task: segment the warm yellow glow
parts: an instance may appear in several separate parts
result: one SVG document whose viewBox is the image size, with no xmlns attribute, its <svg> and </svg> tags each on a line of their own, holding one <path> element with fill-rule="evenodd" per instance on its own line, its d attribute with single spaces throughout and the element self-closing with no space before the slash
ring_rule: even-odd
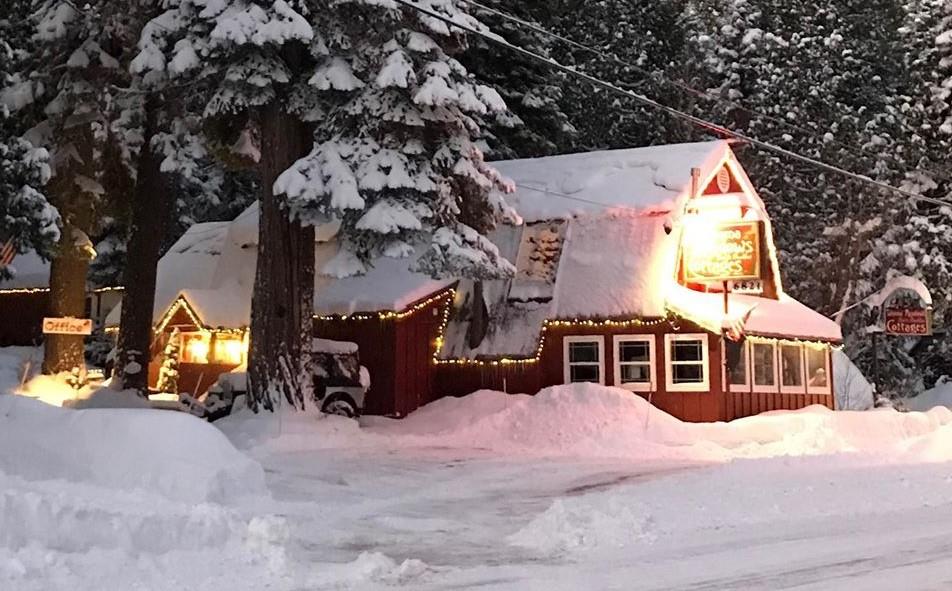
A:
<svg viewBox="0 0 952 591">
<path fill-rule="evenodd" d="M 214 350 L 214 358 L 217 363 L 240 365 L 244 360 L 246 352 L 246 346 L 243 338 L 227 337 L 216 335 Z"/>
<path fill-rule="evenodd" d="M 208 363 L 208 356 L 210 348 L 209 335 L 202 333 L 183 333 L 182 337 L 184 344 L 184 350 L 185 354 L 182 360 L 187 363 Z"/>
</svg>

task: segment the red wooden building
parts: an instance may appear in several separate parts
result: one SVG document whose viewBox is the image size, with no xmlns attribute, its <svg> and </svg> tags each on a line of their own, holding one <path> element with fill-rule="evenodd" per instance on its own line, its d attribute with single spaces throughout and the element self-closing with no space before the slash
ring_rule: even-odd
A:
<svg viewBox="0 0 952 591">
<path fill-rule="evenodd" d="M 518 186 L 508 200 L 524 220 L 520 226 L 502 226 L 490 237 L 518 270 L 513 279 L 487 282 L 433 280 L 410 271 L 411 260 L 382 259 L 367 275 L 344 279 L 316 277 L 314 336 L 356 342 L 372 381 L 365 412 L 401 416 L 440 396 L 466 394 L 483 387 L 531 394 L 546 386 L 576 381 L 593 381 L 630 390 L 681 419 L 695 421 L 727 420 L 775 409 L 797 409 L 814 403 L 834 407 L 830 347 L 841 341 L 839 326 L 785 295 L 766 208 L 726 141 L 577 154 L 493 163 Z M 254 206 L 230 223 L 200 224 L 191 229 L 160 262 L 156 310 L 157 330 L 151 374 L 155 380 L 165 344 L 173 333 L 181 342 L 180 387 L 191 392 L 203 392 L 220 372 L 244 363 L 256 253 L 257 211 Z M 337 252 L 334 223 L 318 228 L 315 250 L 319 268 Z"/>
<path fill-rule="evenodd" d="M 508 199 L 524 218 L 524 226 L 499 228 L 493 240 L 518 269 L 515 279 L 483 283 L 461 282 L 447 317 L 437 361 L 437 391 L 456 396 L 482 388 L 533 393 L 546 386 L 577 381 L 593 381 L 630 390 L 685 421 L 729 420 L 774 409 L 796 409 L 816 403 L 834 408 L 830 347 L 841 340 L 839 326 L 784 294 L 769 218 L 763 203 L 726 141 L 581 154 L 497 163 L 499 170 L 517 183 L 517 193 Z"/>
</svg>

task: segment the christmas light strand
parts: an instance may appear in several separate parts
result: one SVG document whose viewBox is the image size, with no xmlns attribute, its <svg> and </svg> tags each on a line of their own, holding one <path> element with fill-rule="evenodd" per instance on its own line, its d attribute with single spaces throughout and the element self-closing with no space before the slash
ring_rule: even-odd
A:
<svg viewBox="0 0 952 591">
<path fill-rule="evenodd" d="M 377 320 L 400 320 L 407 318 L 428 307 L 435 303 L 451 298 L 456 295 L 455 289 L 451 288 L 434 295 L 411 306 L 402 312 L 392 311 L 382 311 L 370 313 L 360 313 L 340 315 L 314 315 L 313 319 L 321 321 L 348 321 L 352 320 L 356 321 Z"/>
</svg>

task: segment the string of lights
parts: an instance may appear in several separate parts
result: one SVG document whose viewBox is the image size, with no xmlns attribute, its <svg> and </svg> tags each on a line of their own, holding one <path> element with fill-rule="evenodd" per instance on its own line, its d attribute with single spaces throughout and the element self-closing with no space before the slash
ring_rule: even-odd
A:
<svg viewBox="0 0 952 591">
<path fill-rule="evenodd" d="M 451 288 L 436 294 L 411 306 L 403 311 L 399 312 L 395 311 L 383 311 L 368 313 L 360 313 L 341 315 L 314 315 L 313 318 L 319 321 L 356 321 L 379 320 L 401 320 L 411 316 L 437 302 L 454 296 L 455 290 Z"/>
<path fill-rule="evenodd" d="M 859 174 L 795 152 L 745 134 L 666 105 L 648 97 L 622 88 L 616 85 L 559 63 L 551 59 L 512 44 L 501 38 L 459 23 L 444 15 L 409 0 L 392 0 L 396 3 L 447 24 L 451 27 L 481 38 L 493 44 L 497 45 L 609 91 L 620 95 L 644 105 L 664 112 L 673 117 L 684 120 L 698 127 L 723 137 L 731 137 L 787 158 L 805 163 L 817 168 L 831 172 L 880 189 L 898 194 L 915 201 L 920 201 L 944 207 L 952 206 L 952 203 L 929 197 L 876 180 L 866 175 Z"/>
</svg>

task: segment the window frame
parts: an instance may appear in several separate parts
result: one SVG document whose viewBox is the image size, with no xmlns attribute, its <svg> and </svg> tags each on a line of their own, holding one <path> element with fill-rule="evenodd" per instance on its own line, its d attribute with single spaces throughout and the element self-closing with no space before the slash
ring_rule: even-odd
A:
<svg viewBox="0 0 952 591">
<path fill-rule="evenodd" d="M 777 370 L 779 374 L 779 384 L 781 393 L 788 394 L 807 394 L 806 381 L 806 373 L 805 368 L 806 362 L 803 345 L 798 344 L 794 344 L 779 342 L 777 348 Z M 786 347 L 797 349 L 800 361 L 800 380 L 801 382 L 799 386 L 795 385 L 791 386 L 785 385 L 783 380 L 784 374 L 782 367 L 783 361 L 783 349 Z"/>
<path fill-rule="evenodd" d="M 613 348 L 613 382 L 615 386 L 635 392 L 651 392 L 657 390 L 656 347 L 654 334 L 648 335 L 614 335 L 612 340 Z M 634 382 L 622 383 L 622 365 L 645 365 L 645 362 L 621 362 L 620 345 L 628 342 L 648 342 L 649 349 L 648 353 L 649 383 Z"/>
<path fill-rule="evenodd" d="M 704 333 L 672 334 L 665 334 L 665 384 L 667 392 L 710 392 L 710 359 L 708 334 Z M 675 363 L 679 365 L 694 365 L 699 363 L 691 362 L 672 362 L 672 344 L 679 341 L 700 341 L 702 345 L 701 351 L 702 353 L 700 362 L 703 378 L 702 382 L 692 383 L 673 383 L 673 367 Z"/>
<path fill-rule="evenodd" d="M 199 334 L 202 339 L 206 338 L 206 333 L 200 330 L 190 330 L 188 331 L 180 331 L 178 335 L 179 341 L 178 345 L 179 349 L 178 359 L 180 363 L 195 365 L 209 365 L 213 363 L 213 348 L 210 337 L 208 341 L 208 350 L 205 357 L 205 361 L 195 361 L 188 359 L 189 355 L 187 345 L 188 337 Z"/>
<path fill-rule="evenodd" d="M 577 335 L 563 337 L 563 384 L 584 383 L 597 383 L 601 385 L 605 385 L 605 340 L 603 335 L 591 335 L 589 336 Z M 598 358 L 599 380 L 596 382 L 575 382 L 571 381 L 571 365 L 595 365 L 594 363 L 588 362 L 570 362 L 570 345 L 573 343 L 589 343 L 594 341 L 598 346 Z"/>
<path fill-rule="evenodd" d="M 827 378 L 826 386 L 822 387 L 811 387 L 809 384 L 808 361 L 807 350 L 809 346 L 804 344 L 803 348 L 804 362 L 804 381 L 806 388 L 806 392 L 809 394 L 832 395 L 833 378 L 831 370 L 831 361 L 832 353 L 831 348 L 827 345 L 821 349 L 824 354 L 824 368 Z"/>
<path fill-rule="evenodd" d="M 755 393 L 780 393 L 780 387 L 779 364 L 777 342 L 772 342 L 756 341 L 751 344 L 750 353 L 751 365 L 750 369 L 751 373 L 751 391 Z M 773 385 L 758 385 L 756 382 L 756 373 L 754 369 L 754 365 L 756 358 L 753 351 L 755 346 L 768 346 L 772 348 L 773 370 Z"/>
<path fill-rule="evenodd" d="M 735 384 L 731 382 L 731 377 L 726 367 L 727 341 L 722 346 L 721 363 L 723 378 L 723 389 L 725 392 L 750 393 L 752 385 L 752 362 L 750 341 L 745 339 L 742 343 L 743 349 L 742 356 L 745 361 L 745 383 L 741 384 Z"/>
</svg>

